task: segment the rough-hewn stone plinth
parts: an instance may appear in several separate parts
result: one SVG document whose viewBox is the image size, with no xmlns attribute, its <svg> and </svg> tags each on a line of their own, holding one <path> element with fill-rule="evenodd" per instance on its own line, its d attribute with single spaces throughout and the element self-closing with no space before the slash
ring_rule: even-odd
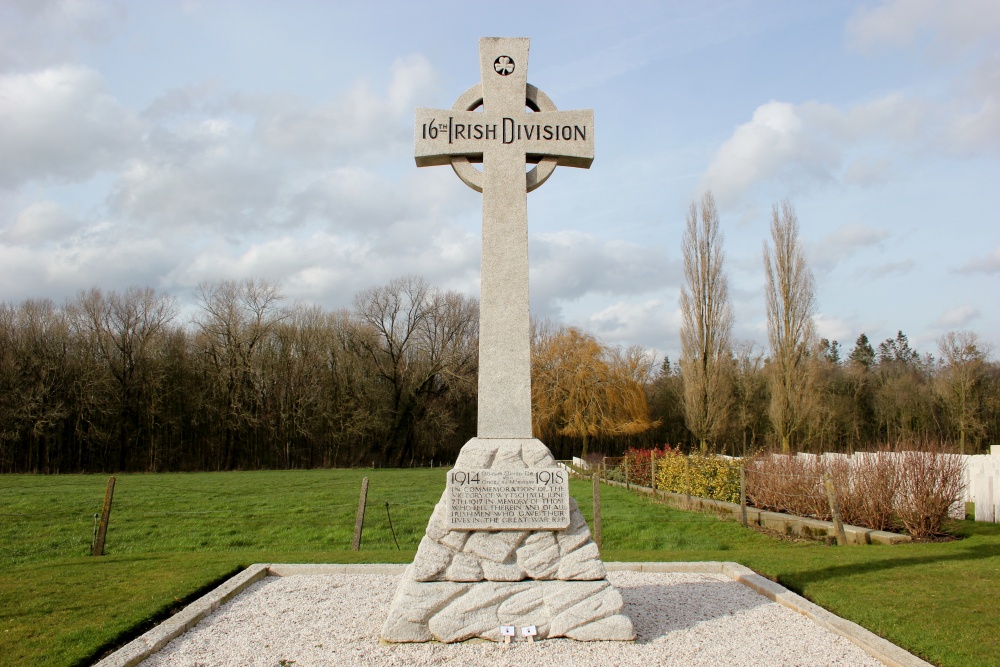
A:
<svg viewBox="0 0 1000 667">
<path fill-rule="evenodd" d="M 383 640 L 391 642 L 422 642 L 427 641 L 456 642 L 478 637 L 499 641 L 499 625 L 536 626 L 539 638 L 566 637 L 579 640 L 634 640 L 635 634 L 631 620 L 620 613 L 623 603 L 620 593 L 605 579 L 594 581 L 542 581 L 465 583 L 453 582 L 422 583 L 404 579 L 393 603 L 393 608 L 406 609 L 403 613 L 391 614 L 382 632 Z"/>
<path fill-rule="evenodd" d="M 567 637 L 580 640 L 631 640 L 636 636 L 630 619 L 622 614 L 623 599 L 609 583 L 597 547 L 576 502 L 570 499 L 570 526 L 564 531 L 469 531 L 447 530 L 445 500 L 443 496 L 433 513 L 413 563 L 406 570 L 383 629 L 382 639 L 389 642 L 461 641 L 475 637 L 497 640 L 499 625 L 536 625 L 539 637 Z M 488 469 L 558 467 L 546 446 L 536 439 L 473 439 L 464 446 L 455 467 Z"/>
</svg>

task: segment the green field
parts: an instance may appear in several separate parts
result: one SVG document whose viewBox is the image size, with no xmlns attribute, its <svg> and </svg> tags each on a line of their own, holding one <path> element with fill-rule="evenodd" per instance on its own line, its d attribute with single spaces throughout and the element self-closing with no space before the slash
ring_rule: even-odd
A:
<svg viewBox="0 0 1000 667">
<path fill-rule="evenodd" d="M 255 562 L 409 562 L 445 484 L 442 469 L 388 470 L 383 469 L 118 475 L 105 557 L 88 557 L 95 517 L 103 501 L 106 476 L 0 476 L 0 665 L 88 665 L 105 650 L 139 633 L 240 568 Z M 855 621 L 935 664 L 957 666 L 1000 665 L 1000 619 L 994 602 L 1000 598 L 1000 526 L 960 522 L 950 526 L 961 539 L 946 542 L 890 546 L 836 547 L 774 539 L 711 515 L 675 510 L 615 487 L 602 487 L 604 560 L 725 560 L 741 562 L 838 614 Z M 361 552 L 350 551 L 361 478 L 371 479 Z M 572 481 L 571 490 L 589 522 L 592 518 L 590 482 Z M 390 530 L 386 502 L 396 539 Z"/>
</svg>

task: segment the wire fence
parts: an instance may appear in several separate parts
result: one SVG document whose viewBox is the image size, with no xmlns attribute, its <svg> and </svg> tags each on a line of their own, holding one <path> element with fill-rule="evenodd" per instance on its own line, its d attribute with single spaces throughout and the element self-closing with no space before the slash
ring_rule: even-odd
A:
<svg viewBox="0 0 1000 667">
<path fill-rule="evenodd" d="M 359 549 L 363 551 L 414 551 L 420 544 L 435 506 L 440 501 L 444 475 L 437 470 L 384 472 L 353 471 L 248 473 L 209 473 L 197 478 L 180 475 L 123 475 L 107 517 L 102 516 L 103 478 L 88 476 L 61 478 L 22 476 L 0 477 L 0 564 L 9 565 L 88 556 L 104 538 L 108 555 L 172 552 L 236 551 L 261 554 L 337 552 L 352 548 L 358 511 L 357 483 L 363 474 L 372 478 L 364 510 Z M 779 458 L 796 469 L 746 463 L 740 496 L 747 506 L 828 520 L 838 505 L 846 523 L 860 525 L 866 515 L 896 526 L 900 523 L 899 499 L 905 499 L 914 516 L 900 519 L 907 530 L 935 512 L 942 517 L 952 510 L 947 494 L 935 496 L 936 481 L 961 474 L 959 467 L 949 473 L 950 457 L 896 457 L 912 465 L 927 461 L 941 464 L 916 469 L 923 477 L 904 471 L 928 490 L 912 485 L 896 493 L 877 483 L 881 478 L 852 477 L 834 468 Z M 660 459 L 651 458 L 644 479 L 655 482 L 655 488 L 637 486 L 620 460 L 607 460 L 625 474 L 616 481 L 606 465 L 583 471 L 571 461 L 561 462 L 576 479 L 573 494 L 585 519 L 593 529 L 595 514 L 590 484 L 595 470 L 607 484 L 600 505 L 603 547 L 619 549 L 653 549 L 682 541 L 677 535 L 692 535 L 706 525 L 716 523 L 725 512 L 692 492 L 688 462 L 672 461 L 674 480 L 683 479 L 666 494 Z M 727 518 L 735 518 L 730 504 Z M 828 485 L 835 487 L 832 502 Z M 869 464 L 884 459 L 868 457 Z"/>
<path fill-rule="evenodd" d="M 107 520 L 105 554 L 112 555 L 190 551 L 305 552 L 343 551 L 351 548 L 358 502 L 315 502 L 316 483 L 282 486 L 280 503 L 274 494 L 258 497 L 244 490 L 190 487 L 179 491 L 176 482 L 161 482 L 151 476 L 143 476 L 140 484 L 124 475 L 117 485 Z M 87 557 L 94 550 L 102 509 L 102 491 L 92 478 L 84 484 L 45 483 L 43 497 L 0 512 L 0 564 L 13 565 L 62 558 Z M 413 551 L 419 546 L 437 502 L 386 484 L 373 483 L 367 498 L 360 547 L 362 551 Z M 719 518 L 707 513 L 680 511 L 649 499 L 609 489 L 601 501 L 604 544 L 619 548 L 653 548 L 664 541 L 653 533 L 685 525 L 715 523 Z M 589 526 L 594 520 L 593 501 L 586 485 L 573 493 Z M 24 494 L 31 488 L 30 483 L 19 489 L 0 489 L 0 501 Z M 292 503 L 298 491 L 307 491 L 314 502 Z M 352 495 L 341 489 L 335 495 Z"/>
<path fill-rule="evenodd" d="M 176 480 L 144 475 L 139 485 L 131 481 L 119 486 L 107 527 L 107 551 L 110 555 L 186 551 L 311 552 L 340 551 L 351 548 L 358 502 L 344 500 L 356 492 L 339 489 L 328 494 L 334 502 L 319 502 L 316 481 L 296 482 L 285 478 L 278 492 L 258 493 L 256 489 L 206 485 L 178 487 Z M 13 564 L 57 558 L 87 556 L 94 546 L 102 498 L 94 479 L 44 483 L 48 506 L 8 506 L 0 514 L 0 563 Z M 601 502 L 601 519 L 605 547 L 644 549 L 664 543 L 661 534 L 719 522 L 721 513 L 709 511 L 684 511 L 693 507 L 665 504 L 660 496 L 632 485 L 628 488 L 608 489 Z M 427 523 L 438 501 L 435 492 L 416 491 L 378 482 L 373 483 L 365 508 L 360 547 L 363 551 L 414 551 L 426 533 Z M 769 498 L 784 505 L 802 508 L 801 515 L 830 518 L 823 475 L 770 471 Z M 566 467 L 585 484 L 573 493 L 587 522 L 593 527 L 594 508 L 587 484 L 591 475 L 570 465 Z M 755 497 L 752 491 L 746 494 L 752 506 Z M 301 493 L 307 502 L 293 502 Z M 605 478 L 608 470 L 602 466 L 599 473 Z M 31 488 L 30 480 L 22 490 Z"/>
</svg>

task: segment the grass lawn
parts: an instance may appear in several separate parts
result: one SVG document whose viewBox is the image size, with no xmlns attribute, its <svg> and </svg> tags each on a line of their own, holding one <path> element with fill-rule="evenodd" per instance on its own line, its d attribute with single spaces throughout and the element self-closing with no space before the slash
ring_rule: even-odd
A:
<svg viewBox="0 0 1000 667">
<path fill-rule="evenodd" d="M 0 665 L 88 665 L 105 649 L 135 635 L 244 566 L 257 562 L 410 562 L 444 484 L 444 470 L 379 470 L 287 471 L 135 475 L 118 476 L 105 558 L 89 558 L 94 513 L 100 511 L 107 476 L 0 476 L 0 659 Z M 834 547 L 775 539 L 706 514 L 680 511 L 615 487 L 602 487 L 604 560 L 727 560 L 741 562 L 840 615 L 853 620 L 937 665 L 960 666 L 1000 665 L 1000 621 L 995 601 L 1000 599 L 1000 526 L 959 521 L 952 527 L 963 539 L 947 542 L 888 546 Z M 360 481 L 371 478 L 362 551 L 350 551 Z M 590 481 L 572 481 L 570 491 L 591 521 Z M 399 547 L 390 532 L 386 501 Z"/>
</svg>

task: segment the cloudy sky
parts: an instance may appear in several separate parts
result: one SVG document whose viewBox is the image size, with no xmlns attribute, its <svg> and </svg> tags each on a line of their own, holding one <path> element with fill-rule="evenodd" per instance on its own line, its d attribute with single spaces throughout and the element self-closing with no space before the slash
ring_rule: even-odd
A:
<svg viewBox="0 0 1000 667">
<path fill-rule="evenodd" d="M 589 171 L 562 167 L 529 198 L 532 310 L 537 315 L 584 327 L 609 342 L 642 345 L 677 358 L 680 239 L 687 206 L 709 188 L 719 202 L 738 338 L 766 341 L 761 251 L 773 204 L 787 198 L 795 206 L 816 283 L 818 331 L 850 348 L 861 331 L 876 343 L 902 329 L 921 352 L 936 352 L 935 340 L 949 330 L 969 329 L 1000 348 L 1000 3 L 994 0 L 853 2 L 285 2 L 161 1 L 151 2 L 5 0 L 0 3 L 0 302 L 48 296 L 59 303 L 87 287 L 153 286 L 190 305 L 196 284 L 209 279 L 255 277 L 279 280 L 289 300 L 348 307 L 356 291 L 411 272 L 442 288 L 478 293 L 480 198 L 446 167 L 416 169 L 411 152 L 414 107 L 447 107 L 478 79 L 479 36 L 531 37 L 530 79 L 562 109 L 594 108 L 597 158 Z"/>
</svg>

